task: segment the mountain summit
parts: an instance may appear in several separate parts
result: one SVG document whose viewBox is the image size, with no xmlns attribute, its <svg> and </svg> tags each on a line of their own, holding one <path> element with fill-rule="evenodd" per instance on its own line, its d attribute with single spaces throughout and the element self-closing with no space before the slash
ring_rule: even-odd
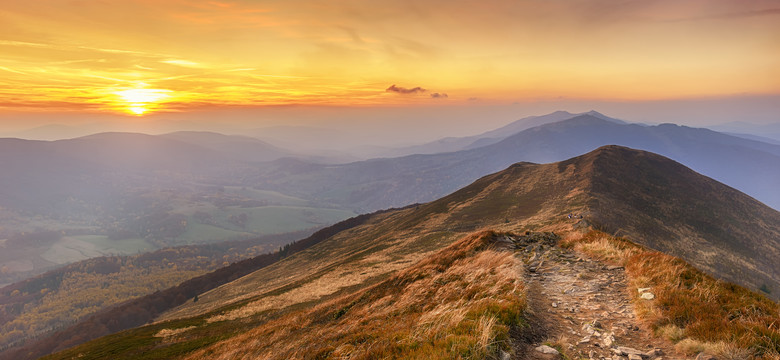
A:
<svg viewBox="0 0 780 360">
<path fill-rule="evenodd" d="M 573 167 L 588 179 L 584 191 L 588 196 L 588 207 L 590 221 L 604 230 L 629 237 L 635 242 L 653 249 L 680 257 L 713 275 L 754 289 L 764 288 L 777 295 L 780 291 L 780 266 L 776 263 L 780 256 L 780 213 L 732 188 L 697 173 L 676 162 L 652 153 L 616 146 L 606 146 L 580 157 L 559 163 L 562 168 Z"/>
</svg>

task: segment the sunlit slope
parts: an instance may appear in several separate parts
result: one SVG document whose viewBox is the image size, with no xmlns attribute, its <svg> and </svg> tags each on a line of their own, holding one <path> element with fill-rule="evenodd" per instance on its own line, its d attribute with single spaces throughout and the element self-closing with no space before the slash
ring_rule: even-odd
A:
<svg viewBox="0 0 780 360">
<path fill-rule="evenodd" d="M 200 314 L 237 301 L 244 301 L 274 290 L 297 289 L 296 293 L 307 294 L 299 299 L 296 295 L 279 299 L 281 305 L 288 305 L 302 299 L 313 300 L 349 287 L 377 281 L 390 272 L 399 269 L 448 244 L 464 234 L 483 228 L 510 230 L 533 224 L 538 227 L 545 223 L 552 223 L 572 209 L 584 207 L 586 200 L 582 191 L 586 181 L 575 174 L 574 167 L 562 169 L 555 165 L 538 165 L 525 163 L 515 165 L 503 172 L 486 176 L 467 187 L 437 201 L 379 215 L 367 223 L 336 235 L 325 242 L 262 270 L 200 296 L 198 303 L 189 303 L 160 318 L 164 320 Z"/>
</svg>

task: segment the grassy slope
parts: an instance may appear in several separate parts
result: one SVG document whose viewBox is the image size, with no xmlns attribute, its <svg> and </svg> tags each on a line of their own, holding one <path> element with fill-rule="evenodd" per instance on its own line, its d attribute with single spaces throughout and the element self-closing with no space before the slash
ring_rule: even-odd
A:
<svg viewBox="0 0 780 360">
<path fill-rule="evenodd" d="M 212 358 L 216 359 L 265 358 L 289 359 L 309 357 L 316 358 L 347 358 L 355 359 L 396 358 L 443 359 L 461 358 L 484 358 L 497 354 L 498 349 L 509 350 L 509 329 L 513 326 L 522 326 L 522 314 L 525 308 L 523 286 L 517 275 L 520 264 L 510 251 L 502 251 L 491 247 L 496 234 L 491 232 L 482 232 L 465 237 L 446 248 L 425 258 L 418 263 L 369 288 L 342 296 L 314 307 L 294 312 L 259 326 L 245 333 L 188 355 L 187 359 Z M 186 333 L 180 337 L 186 339 Z"/>
<path fill-rule="evenodd" d="M 96 340 L 83 347 L 63 352 L 47 358 L 80 358 L 149 359 L 174 357 L 199 348 L 185 358 L 239 359 L 270 358 L 284 359 L 304 358 L 342 358 L 365 359 L 394 357 L 429 359 L 482 358 L 496 354 L 500 349 L 509 350 L 509 331 L 511 327 L 524 326 L 522 314 L 525 309 L 523 286 L 518 280 L 517 274 L 519 263 L 512 253 L 492 246 L 496 233 L 483 232 L 468 236 L 371 287 L 346 293 L 318 303 L 305 304 L 281 311 L 265 311 L 240 320 L 210 321 L 213 314 L 163 323 Z M 230 312 L 230 308 L 216 313 Z"/>
</svg>

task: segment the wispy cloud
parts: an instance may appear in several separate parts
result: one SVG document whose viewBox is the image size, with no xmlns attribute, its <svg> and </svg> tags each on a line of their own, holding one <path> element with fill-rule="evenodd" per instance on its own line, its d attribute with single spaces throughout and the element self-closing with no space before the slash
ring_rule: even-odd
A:
<svg viewBox="0 0 780 360">
<path fill-rule="evenodd" d="M 436 92 L 429 95 L 432 96 L 430 97 L 437 99 L 441 99 L 448 98 L 448 95 L 445 93 L 440 93 Z"/>
<path fill-rule="evenodd" d="M 191 68 L 201 68 L 205 67 L 202 64 L 195 62 L 187 60 L 179 59 L 166 59 L 168 60 L 163 60 L 159 62 L 172 65 L 174 65 Z"/>
<path fill-rule="evenodd" d="M 0 66 L 0 70 L 4 70 L 5 71 L 19 74 L 26 75 L 26 73 L 21 71 L 19 71 L 2 66 Z"/>
<path fill-rule="evenodd" d="M 23 47 L 47 49 L 62 50 L 72 50 L 77 49 L 98 52 L 117 54 L 130 54 L 143 57 L 162 58 L 171 57 L 171 55 L 150 53 L 146 52 L 129 50 L 106 48 L 83 46 L 75 46 L 52 44 L 20 41 L 6 40 L 0 40 L 0 46 L 6 46 Z"/>
<path fill-rule="evenodd" d="M 776 16 L 780 15 L 780 8 L 775 8 L 771 9 L 766 9 L 750 11 L 746 11 L 723 13 L 700 16 L 696 16 L 666 20 L 665 22 L 682 22 L 691 21 L 714 20 L 723 20 L 758 17 L 769 16 Z"/>
</svg>

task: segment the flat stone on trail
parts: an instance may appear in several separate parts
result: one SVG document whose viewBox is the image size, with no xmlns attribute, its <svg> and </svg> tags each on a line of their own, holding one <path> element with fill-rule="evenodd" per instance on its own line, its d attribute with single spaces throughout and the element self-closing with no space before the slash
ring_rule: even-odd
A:
<svg viewBox="0 0 780 360">
<path fill-rule="evenodd" d="M 624 355 L 622 356 L 629 355 L 635 355 L 639 356 L 646 355 L 641 351 L 633 348 L 621 346 L 613 350 L 613 353 L 614 352 L 618 355 Z"/>
<path fill-rule="evenodd" d="M 546 345 L 542 345 L 535 348 L 535 351 L 545 354 L 559 354 L 558 350 Z"/>
<path fill-rule="evenodd" d="M 649 292 L 644 292 L 646 293 L 642 293 L 641 298 L 647 300 L 651 300 L 655 298 L 654 294 Z"/>
<path fill-rule="evenodd" d="M 646 356 L 652 358 L 654 358 L 663 355 L 663 351 L 662 350 L 658 348 L 654 348 L 646 353 Z"/>
</svg>

